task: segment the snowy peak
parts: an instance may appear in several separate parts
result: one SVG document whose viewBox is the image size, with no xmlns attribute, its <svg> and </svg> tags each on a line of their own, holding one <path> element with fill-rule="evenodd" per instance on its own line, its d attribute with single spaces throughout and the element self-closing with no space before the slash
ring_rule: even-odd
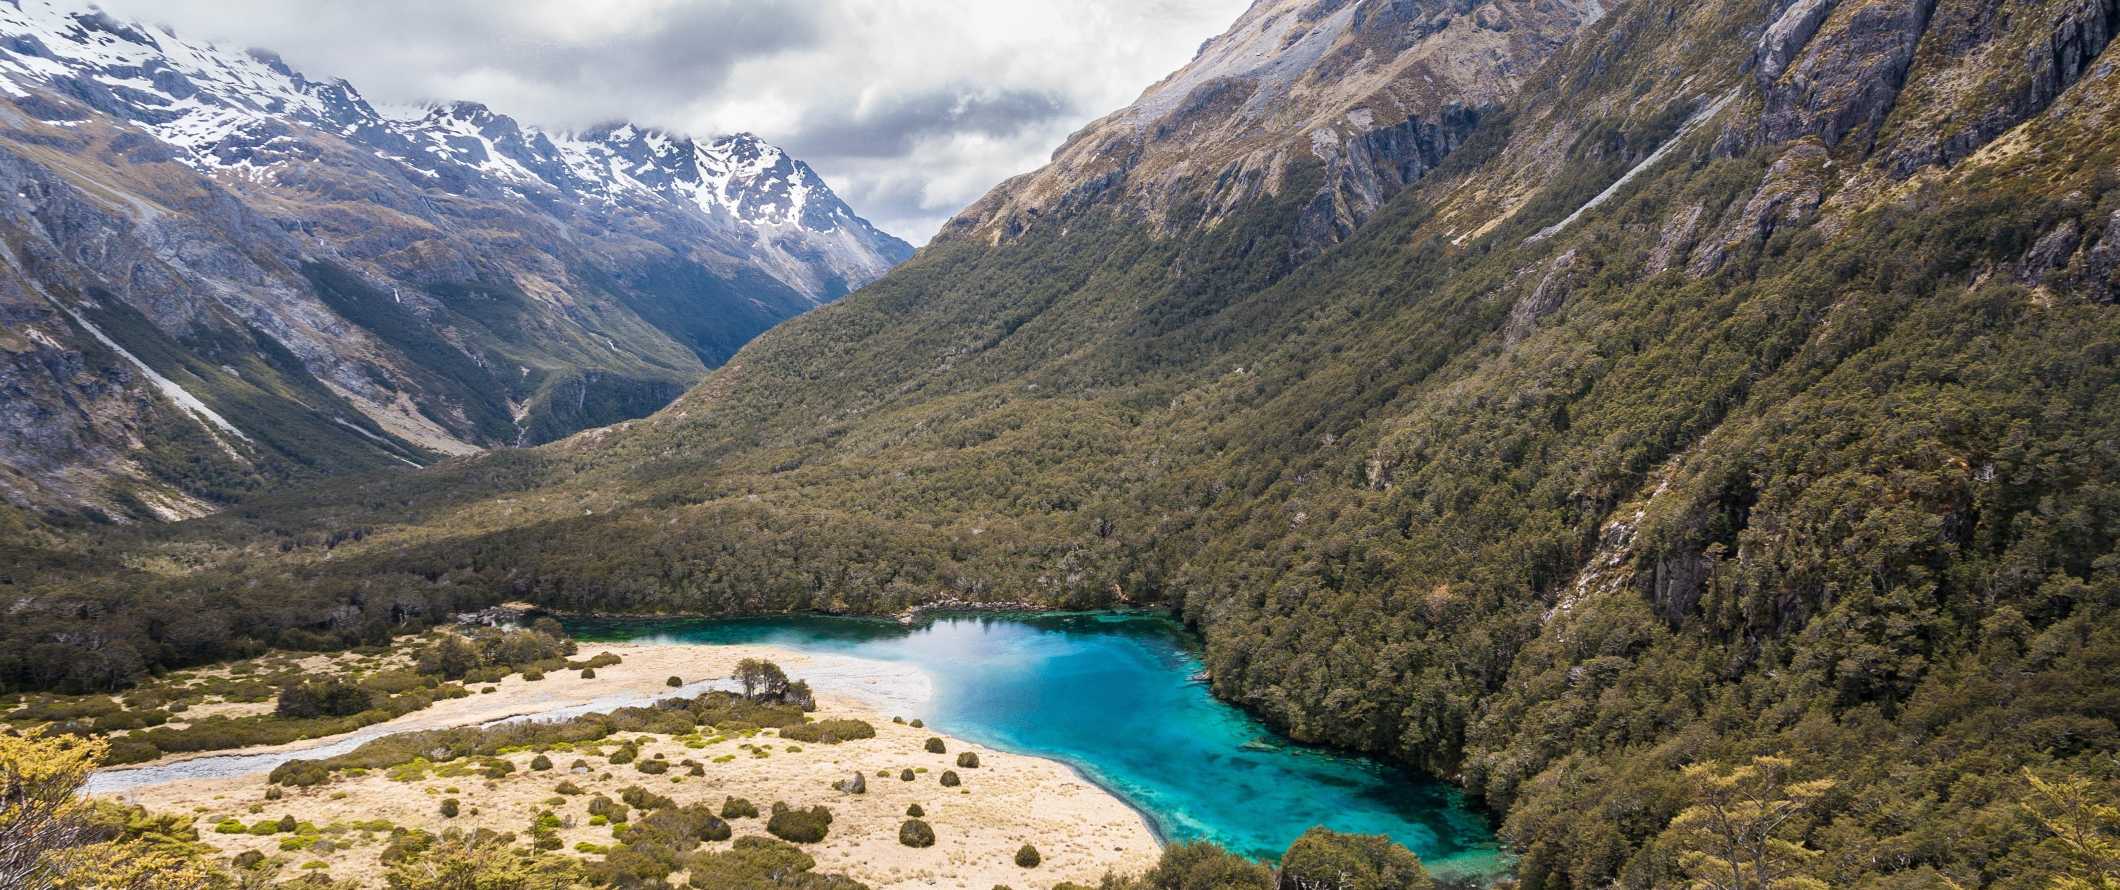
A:
<svg viewBox="0 0 2120 890">
<path fill-rule="evenodd" d="M 102 11 L 51 0 L 0 1 L 0 88 L 21 99 L 42 88 L 127 121 L 176 148 L 185 162 L 209 173 L 229 172 L 251 180 L 270 181 L 280 165 L 306 158 L 291 149 L 299 126 L 336 137 L 421 177 L 451 183 L 451 191 L 488 189 L 504 193 L 555 192 L 583 205 L 609 207 L 659 202 L 697 210 L 719 225 L 733 224 L 770 234 L 799 229 L 829 235 L 850 227 L 894 253 L 903 246 L 856 216 L 809 167 L 751 133 L 740 133 L 702 142 L 624 122 L 574 134 L 553 133 L 527 126 L 478 102 L 456 101 L 381 112 L 345 80 L 310 81 L 268 51 L 231 52 L 183 39 L 167 29 L 120 22 Z"/>
</svg>

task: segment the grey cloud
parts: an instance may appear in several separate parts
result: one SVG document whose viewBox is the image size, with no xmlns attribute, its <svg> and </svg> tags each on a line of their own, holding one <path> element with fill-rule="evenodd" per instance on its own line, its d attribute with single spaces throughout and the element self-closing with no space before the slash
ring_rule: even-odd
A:
<svg viewBox="0 0 2120 890">
<path fill-rule="evenodd" d="M 970 133 L 995 137 L 1013 137 L 1032 127 L 1077 112 L 1068 98 L 1044 89 L 999 89 L 957 85 L 891 98 L 874 109 L 831 109 L 801 122 L 800 128 L 786 137 L 792 150 L 842 158 L 902 156 L 917 148 L 924 138 Z"/>
</svg>

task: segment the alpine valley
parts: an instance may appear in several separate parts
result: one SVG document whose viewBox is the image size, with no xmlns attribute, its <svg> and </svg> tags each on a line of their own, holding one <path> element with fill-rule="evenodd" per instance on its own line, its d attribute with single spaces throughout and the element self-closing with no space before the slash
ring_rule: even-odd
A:
<svg viewBox="0 0 2120 890">
<path fill-rule="evenodd" d="M 109 513 L 213 516 L 118 526 L 18 509 L 0 516 L 0 688 L 102 694 L 175 670 L 280 649 L 371 647 L 512 600 L 561 613 L 710 616 L 1000 608 L 1165 610 L 1197 634 L 1211 691 L 1294 740 L 1375 756 L 1452 782 L 1493 818 L 1523 888 L 2114 888 L 2120 872 L 2120 160 L 2120 5 L 2111 0 L 1259 0 L 1187 65 L 1060 145 L 1049 166 L 998 185 L 907 261 L 840 299 L 746 336 L 883 272 L 905 249 L 860 223 L 799 165 L 744 137 L 698 146 L 624 128 L 559 138 L 460 106 L 391 117 L 261 60 L 214 55 L 105 20 L 0 9 L 9 42 L 7 429 L 69 442 L 9 444 L 21 501 L 90 500 L 89 466 L 168 486 Z M 327 477 L 233 499 L 266 464 L 303 477 L 402 459 L 424 470 Z M 1138 888 L 1256 887 L 1252 877 L 1192 880 L 1170 858 Z M 551 442 L 432 460 L 461 446 Z"/>
<path fill-rule="evenodd" d="M 748 133 L 701 142 L 618 123 L 579 133 L 545 133 L 471 102 L 378 110 L 345 80 L 310 81 L 266 52 L 230 52 L 57 0 L 0 3 L 0 264 L 0 496 L 20 507 L 120 519 L 175 519 L 208 513 L 244 493 L 293 480 L 413 464 L 494 447 L 536 444 L 659 409 L 762 330 L 874 279 L 913 251 L 856 216 L 808 166 Z"/>
</svg>

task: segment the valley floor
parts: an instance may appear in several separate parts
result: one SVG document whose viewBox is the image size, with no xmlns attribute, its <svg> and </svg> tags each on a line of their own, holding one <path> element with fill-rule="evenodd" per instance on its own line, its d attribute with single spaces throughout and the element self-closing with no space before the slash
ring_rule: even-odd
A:
<svg viewBox="0 0 2120 890">
<path fill-rule="evenodd" d="M 742 657 L 769 658 L 820 690 L 816 719 L 861 719 L 876 727 L 876 737 L 832 744 L 796 743 L 765 734 L 696 740 L 642 733 L 636 764 L 614 765 L 591 751 L 554 752 L 550 771 L 532 771 L 533 751 L 508 755 L 516 770 L 496 780 L 461 771 L 372 771 L 267 799 L 266 765 L 239 775 L 184 776 L 183 764 L 209 765 L 200 758 L 161 760 L 143 772 L 105 771 L 96 784 L 113 796 L 157 811 L 197 816 L 202 839 L 229 857 L 251 850 L 285 858 L 288 876 L 305 869 L 379 888 L 390 828 L 490 830 L 525 834 L 542 812 L 556 815 L 565 851 L 588 852 L 613 841 L 610 827 L 591 824 L 587 801 L 635 785 L 685 804 L 702 802 L 718 808 L 727 796 L 749 799 L 763 812 L 778 800 L 799 808 L 824 804 L 835 817 L 823 842 L 803 845 L 821 872 L 844 874 L 877 888 L 967 887 L 1094 880 L 1105 872 L 1136 873 L 1156 863 L 1159 844 L 1140 814 L 1059 762 L 1002 752 L 943 736 L 946 754 L 924 750 L 934 731 L 899 723 L 881 709 L 925 699 L 924 678 L 875 661 L 876 675 L 862 676 L 855 665 L 762 646 L 614 644 L 583 646 L 583 655 L 609 651 L 624 659 L 587 679 L 557 672 L 538 682 L 511 675 L 487 693 L 444 702 L 363 732 L 372 735 L 480 724 L 511 717 L 586 714 L 699 688 L 699 678 L 725 678 Z M 247 824 L 289 816 L 316 829 L 306 835 L 217 833 L 212 826 L 232 818 Z M 920 805 L 938 840 L 918 850 L 899 844 L 898 830 L 912 804 Z M 1014 853 L 1029 842 L 1045 857 L 1033 876 L 1013 863 Z M 668 775 L 644 775 L 636 766 L 660 755 L 673 766 Z M 866 793 L 849 795 L 833 786 L 858 772 L 866 778 Z M 763 818 L 731 820 L 738 836 L 763 833 Z M 309 751 L 340 741 L 329 737 L 282 747 Z M 943 788 L 938 780 L 946 769 L 962 776 L 962 787 Z M 459 799 L 461 812 L 452 819 L 441 815 L 441 800 Z M 956 767 L 960 752 L 977 753 L 979 768 Z M 691 778 L 677 763 L 699 761 L 706 774 Z M 690 681 L 677 691 L 665 685 L 672 675 Z M 556 793 L 564 781 L 580 793 Z"/>
</svg>

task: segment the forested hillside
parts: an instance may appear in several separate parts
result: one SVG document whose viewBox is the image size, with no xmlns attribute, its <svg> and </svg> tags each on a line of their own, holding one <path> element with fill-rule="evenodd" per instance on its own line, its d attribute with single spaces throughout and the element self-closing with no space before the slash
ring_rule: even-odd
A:
<svg viewBox="0 0 2120 890">
<path fill-rule="evenodd" d="M 1121 168 L 996 226 L 1009 201 L 981 202 L 942 241 L 854 297 L 774 329 L 660 414 L 529 451 L 452 462 L 420 474 L 272 498 L 155 536 L 21 545 L 1 669 L 10 684 L 93 686 L 271 638 L 326 644 L 386 633 L 456 604 L 519 597 L 564 609 L 726 613 L 791 609 L 887 611 L 937 599 L 1168 604 L 1203 631 L 1215 689 L 1303 739 L 1384 753 L 1458 779 L 1502 817 L 1526 887 L 1670 886 L 1700 866 L 1681 812 L 1718 767 L 1778 754 L 1812 806 L 1789 829 L 1788 872 L 1837 887 L 2036 886 L 2086 865 L 2035 818 L 2039 781 L 2120 782 L 2120 560 L 2120 308 L 2120 74 L 2107 47 L 2120 16 L 2107 0 L 1626 1 L 1592 19 L 1343 240 L 1321 239 L 1305 213 L 1345 170 L 1299 157 L 1236 209 L 1214 205 L 1216 169 L 1145 204 Z M 101 637 L 93 649 L 66 631 L 91 614 Z M 1320 19 L 1373 5 L 1320 3 Z"/>
</svg>

